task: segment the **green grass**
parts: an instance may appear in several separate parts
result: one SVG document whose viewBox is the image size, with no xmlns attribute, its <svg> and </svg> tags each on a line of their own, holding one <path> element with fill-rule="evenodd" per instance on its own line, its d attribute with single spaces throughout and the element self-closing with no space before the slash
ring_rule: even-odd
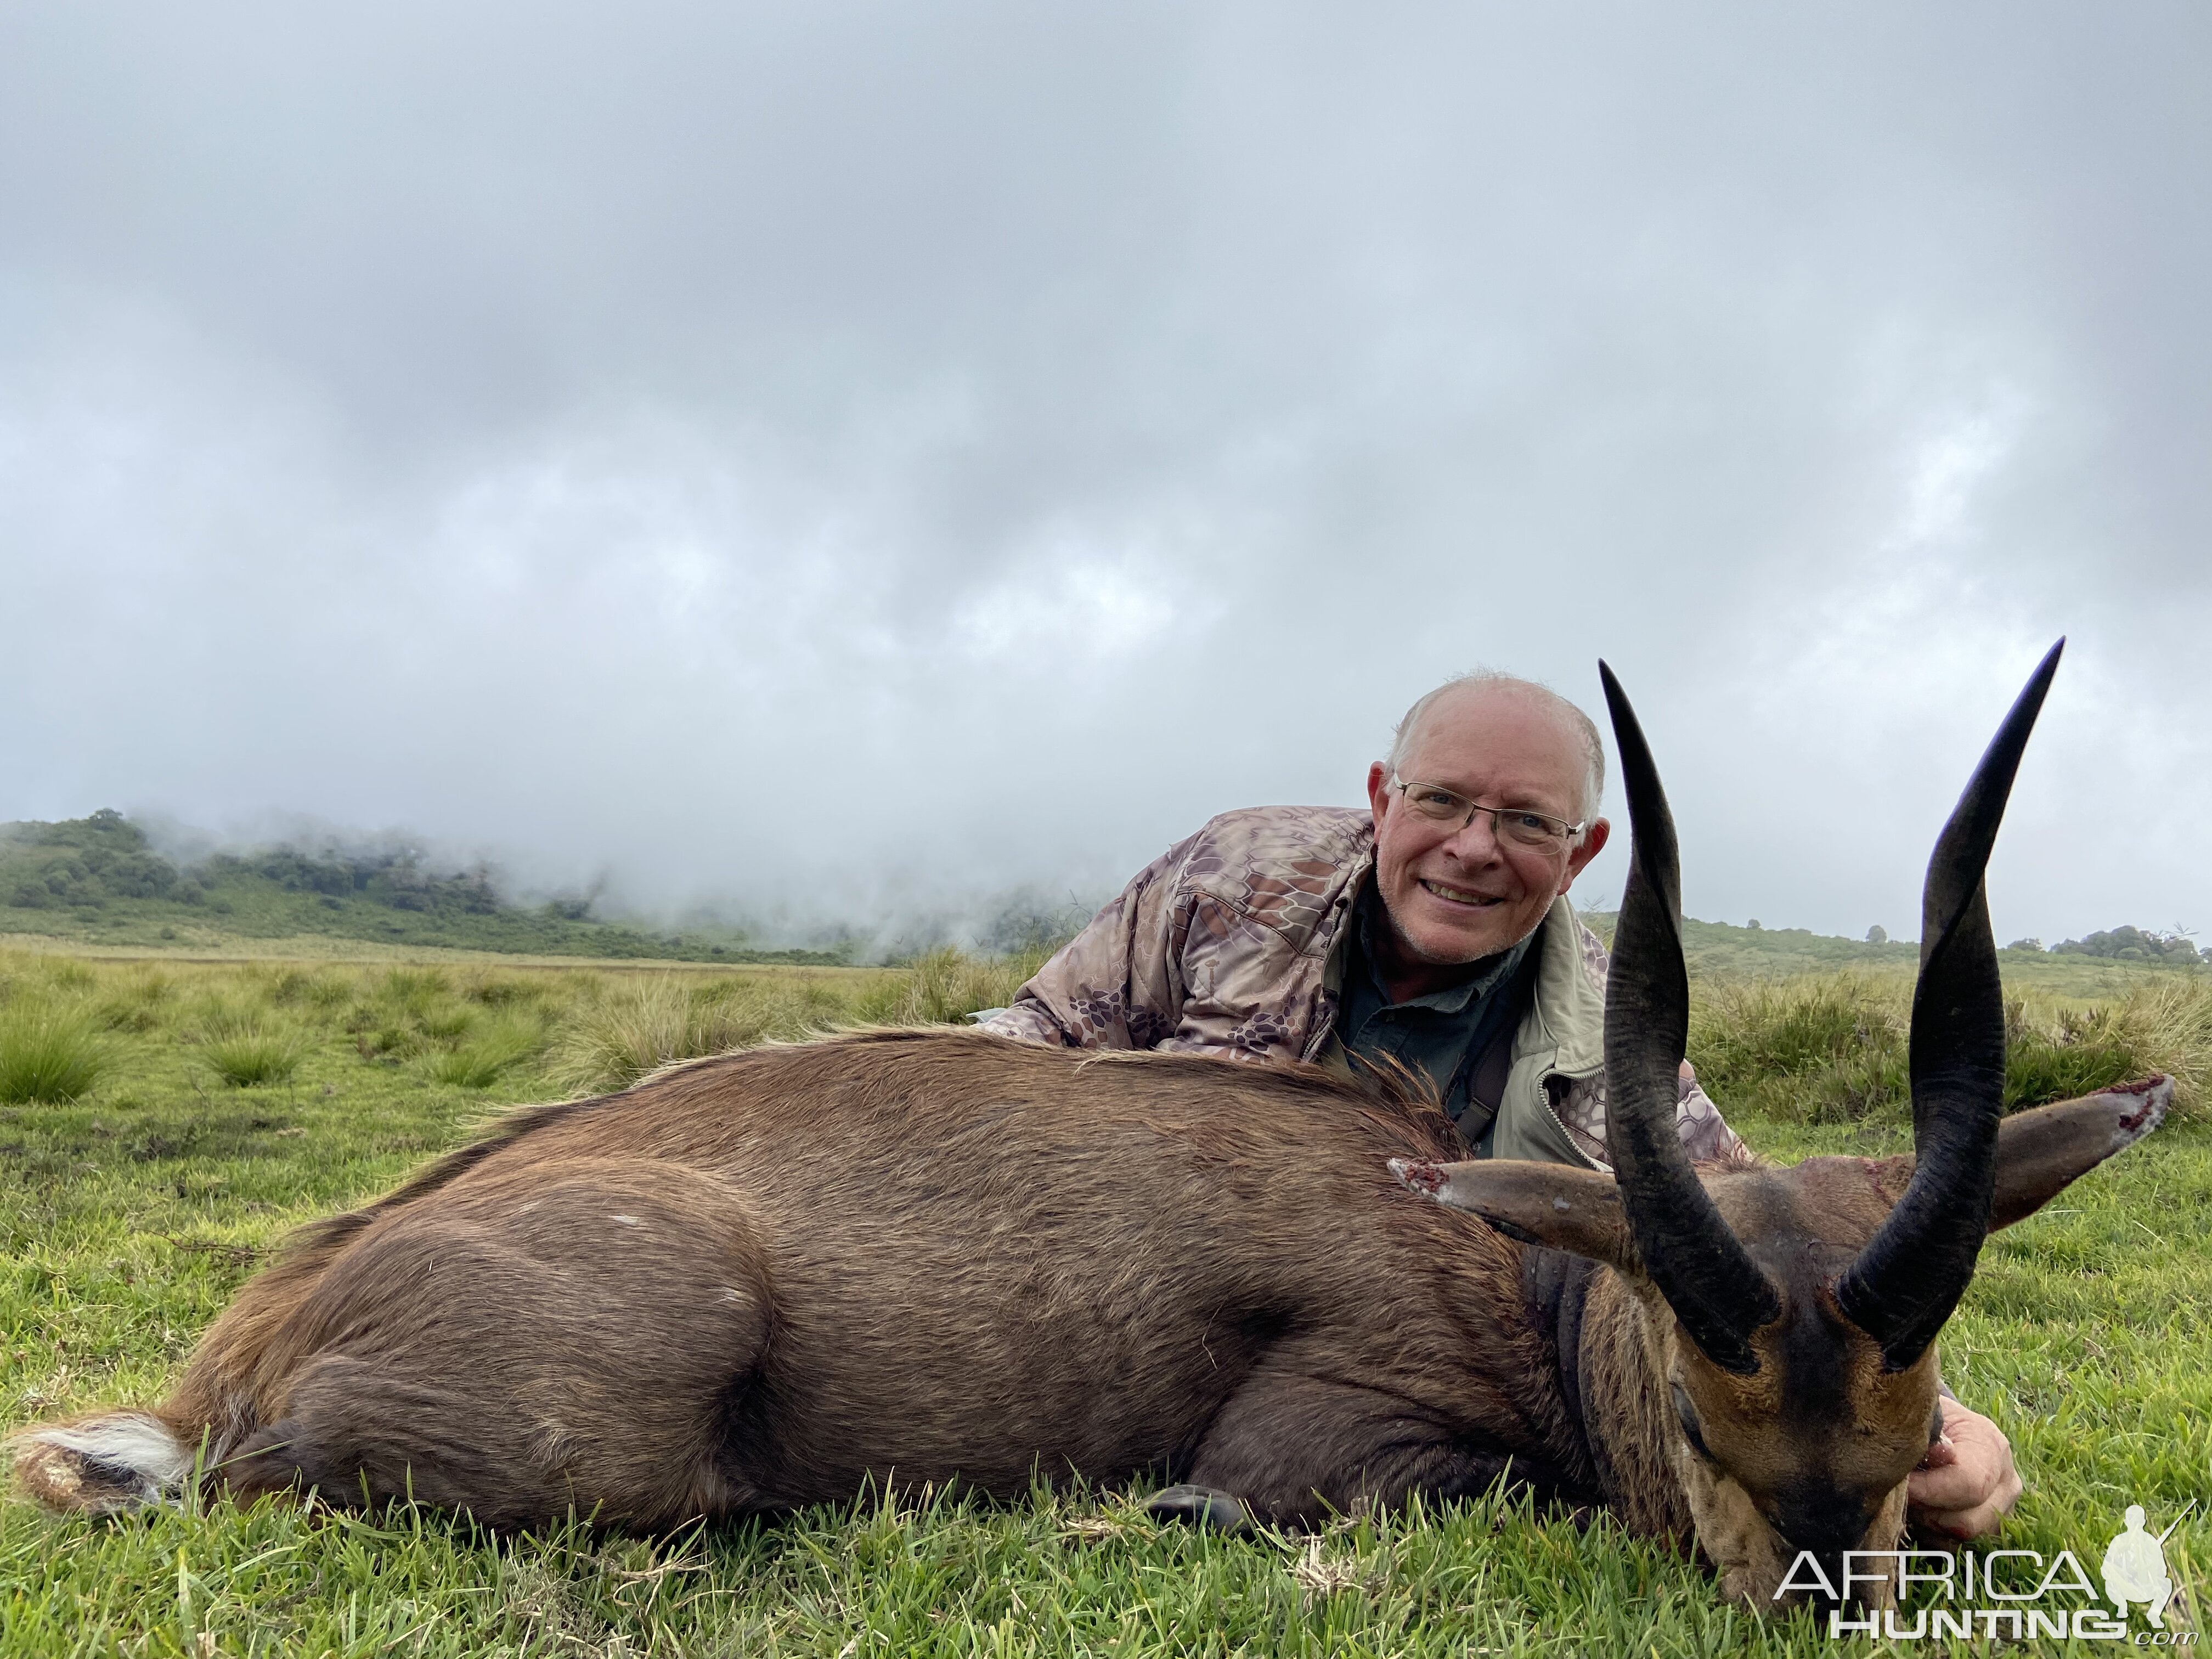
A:
<svg viewBox="0 0 2212 1659">
<path fill-rule="evenodd" d="M 494 1540 L 456 1518 L 402 1506 L 369 1516 L 197 1504 L 110 1522 L 53 1522 L 19 1502 L 0 1502 L 0 1656 L 557 1655 L 1831 1655 L 1839 1650 L 1805 1619 L 1759 1623 L 1719 1604 L 1701 1568 L 1662 1549 L 1494 1498 L 1300 1537 L 1227 1541 L 1149 1524 L 1124 1494 L 1062 1492 L 1001 1507 L 954 1493 L 900 1491 L 763 1524 L 643 1541 L 567 1528 Z M 646 1032 L 609 1050 L 623 1066 L 757 1025 L 766 1035 L 1002 998 L 1020 964 L 925 963 L 911 973 L 745 969 L 638 975 L 573 970 L 267 965 L 100 965 L 0 955 L 7 1006 L 45 1000 L 84 1006 L 112 1063 L 74 1102 L 0 1106 L 0 1428 L 101 1403 L 157 1399 L 204 1328 L 289 1228 L 385 1190 L 429 1154 L 467 1138 L 490 1107 L 558 1093 L 548 1072 L 593 1023 Z M 2212 1123 L 2178 1121 L 1992 1243 L 1942 1348 L 1946 1378 L 2011 1434 L 2030 1486 L 2005 1542 L 2094 1561 L 2130 1500 L 2168 1520 L 2212 1481 Z M 1906 1144 L 1895 1113 L 1820 1123 L 1784 1090 L 1766 1115 L 1720 1097 L 1753 1144 L 1784 1159 L 1822 1151 L 1880 1154 Z M 210 1009 L 291 1023 L 304 1045 L 290 1079 L 240 1091 L 214 1080 L 204 1052 Z M 1781 1007 L 1775 1025 L 1820 1072 L 1826 1018 Z M 2191 1520 L 2168 1543 L 2169 1560 L 2199 1589 L 2206 1528 Z M 507 1051 L 489 1075 L 462 1063 Z M 1702 1030 L 1717 1000 L 1699 984 Z"/>
<path fill-rule="evenodd" d="M 1908 941 L 1874 943 L 1813 933 L 1806 929 L 1750 927 L 1684 918 L 1684 951 L 1693 977 L 1712 981 L 1753 981 L 1847 973 L 1909 981 L 1917 964 L 1918 945 Z M 2017 994 L 2080 1000 L 2115 997 L 2152 979 L 2212 984 L 2212 964 L 2149 963 L 2072 953 L 2005 948 L 1998 953 L 2007 984 Z M 1589 911 L 1582 918 L 1608 944 L 1616 916 L 1610 911 Z"/>
<path fill-rule="evenodd" d="M 1695 993 L 1688 1053 L 1705 1088 L 1726 1109 L 1804 1121 L 1909 1121 L 1908 1040 L 1911 982 L 1908 977 L 1846 972 L 1793 978 L 1705 981 Z M 2112 1001 L 2086 1006 L 2039 995 L 2017 994 L 2008 1000 L 2008 1110 L 2073 1097 L 2159 1071 L 2176 1078 L 2178 1109 L 2187 1115 L 2202 1110 L 2212 1083 L 2212 979 L 2152 971 Z"/>
<path fill-rule="evenodd" d="M 544 1024 L 526 1015 L 510 1015 L 487 1021 L 473 1029 L 465 1027 L 456 1045 L 436 1054 L 430 1063 L 430 1074 L 436 1082 L 472 1089 L 489 1089 L 510 1071 L 535 1056 L 546 1044 Z"/>
<path fill-rule="evenodd" d="M 197 1023 L 201 1056 L 222 1084 L 234 1088 L 257 1088 L 292 1081 L 313 1042 L 308 1032 L 278 1010 L 223 999 L 211 1003 Z"/>
<path fill-rule="evenodd" d="M 0 1103 L 63 1103 L 75 1100 L 92 1091 L 106 1067 L 107 1056 L 94 1020 L 82 1008 L 21 999 L 0 1010 Z"/>
<path fill-rule="evenodd" d="M 593 981 L 566 1020 L 554 1050 L 549 1075 L 570 1092 L 590 1092 L 622 1088 L 672 1062 L 769 1041 L 793 1041 L 845 1024 L 957 1023 L 976 1009 L 1005 1005 L 1042 960 L 1041 952 L 986 961 L 942 950 L 921 957 L 908 969 L 878 973 L 864 983 L 769 974 L 716 978 L 670 974 Z"/>
</svg>

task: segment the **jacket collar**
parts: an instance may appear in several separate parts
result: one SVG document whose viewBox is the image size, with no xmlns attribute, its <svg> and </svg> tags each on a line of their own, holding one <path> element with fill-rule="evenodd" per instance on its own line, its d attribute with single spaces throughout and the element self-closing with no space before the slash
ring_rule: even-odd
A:
<svg viewBox="0 0 2212 1659">
<path fill-rule="evenodd" d="M 1540 953 L 1530 1008 L 1515 1037 L 1513 1060 L 1550 1051 L 1542 1069 L 1575 1078 L 1599 1075 L 1603 1070 L 1604 983 L 1583 957 L 1583 929 L 1571 902 L 1564 895 L 1555 898 L 1533 938 L 1533 947 Z M 1347 871 L 1349 880 L 1338 895 L 1335 927 L 1323 969 L 1322 983 L 1333 1010 L 1340 1006 L 1352 934 L 1355 928 L 1354 902 L 1374 864 L 1370 826 L 1362 852 Z M 1334 1025 L 1333 1017 L 1316 1033 L 1304 1058 L 1316 1058 Z"/>
<path fill-rule="evenodd" d="M 1562 896 L 1555 898 L 1535 936 L 1540 956 L 1532 1009 L 1517 1035 L 1513 1054 L 1516 1060 L 1548 1048 L 1554 1053 L 1545 1069 L 1577 1078 L 1601 1073 L 1604 1061 L 1604 987 L 1583 961 L 1581 927 L 1570 901 Z"/>
</svg>

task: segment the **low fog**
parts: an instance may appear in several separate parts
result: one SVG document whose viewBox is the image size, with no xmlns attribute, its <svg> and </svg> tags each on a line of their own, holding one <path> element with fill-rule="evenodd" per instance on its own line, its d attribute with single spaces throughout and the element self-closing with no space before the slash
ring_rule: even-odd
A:
<svg viewBox="0 0 2212 1659">
<path fill-rule="evenodd" d="M 2212 16 L 2202 6 L 1504 7 L 628 5 L 112 6 L 15 3 L 0 29 L 0 819 L 118 808 L 233 837 L 294 822 L 404 832 L 542 890 L 602 884 L 610 902 L 672 915 L 702 904 L 792 929 L 985 915 L 1006 894 L 1091 902 L 1216 811 L 1266 801 L 1355 802 L 1403 707 L 1446 674 L 1486 664 L 1540 678 L 1595 711 L 1602 655 L 1635 696 L 1676 805 L 1692 915 L 1909 938 L 1933 834 L 2018 684 L 2055 637 L 2072 641 L 1990 877 L 1998 938 L 2211 923 L 2212 686 Z M 1577 890 L 1614 898 L 1625 865 L 1611 850 Z"/>
</svg>

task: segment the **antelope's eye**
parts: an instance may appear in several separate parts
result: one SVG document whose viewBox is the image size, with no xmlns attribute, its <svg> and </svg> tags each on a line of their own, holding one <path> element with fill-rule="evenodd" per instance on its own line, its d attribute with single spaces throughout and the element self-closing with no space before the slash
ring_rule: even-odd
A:
<svg viewBox="0 0 2212 1659">
<path fill-rule="evenodd" d="M 1703 1438 L 1695 1410 L 1685 1389 L 1678 1381 L 1671 1384 L 1673 1399 L 1680 1425 L 1692 1448 L 1697 1455 L 1709 1462 L 1715 1461 Z"/>
</svg>

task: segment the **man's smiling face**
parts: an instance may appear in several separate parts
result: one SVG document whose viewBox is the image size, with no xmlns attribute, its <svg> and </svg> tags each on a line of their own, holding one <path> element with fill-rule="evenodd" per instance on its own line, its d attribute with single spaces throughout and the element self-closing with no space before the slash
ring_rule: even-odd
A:
<svg viewBox="0 0 2212 1659">
<path fill-rule="evenodd" d="M 1553 853 L 1498 842 L 1489 814 L 1479 812 L 1464 830 L 1428 820 L 1407 808 L 1385 764 L 1370 768 L 1369 793 L 1376 824 L 1376 878 L 1401 950 L 1414 962 L 1437 966 L 1462 964 L 1505 951 L 1535 930 L 1550 906 L 1605 843 L 1608 825 L 1595 821 L 1578 843 Z M 1530 809 L 1572 823 L 1583 818 L 1586 765 L 1580 734 L 1553 704 L 1519 686 L 1476 683 L 1448 690 L 1425 709 L 1397 771 L 1400 780 L 1441 785 L 1480 805 Z"/>
</svg>

